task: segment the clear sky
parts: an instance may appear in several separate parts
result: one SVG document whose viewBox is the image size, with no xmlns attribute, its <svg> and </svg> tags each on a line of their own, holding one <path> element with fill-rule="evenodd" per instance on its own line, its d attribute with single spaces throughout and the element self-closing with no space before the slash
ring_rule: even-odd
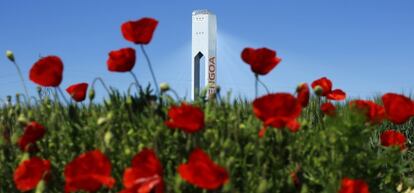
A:
<svg viewBox="0 0 414 193">
<path fill-rule="evenodd" d="M 125 0 L 121 1 L 85 0 L 58 1 L 54 0 L 31 1 L 23 0 L 1 1 L 0 10 L 0 51 L 12 50 L 24 74 L 32 96 L 36 85 L 28 80 L 28 72 L 32 64 L 41 56 L 56 55 L 61 57 L 65 66 L 62 88 L 77 82 L 91 82 L 94 77 L 101 76 L 110 85 L 125 91 L 132 79 L 128 74 L 107 72 L 106 62 L 109 51 L 125 47 L 135 46 L 123 39 L 119 27 L 125 21 L 138 19 L 142 17 L 152 17 L 159 20 L 159 25 L 147 50 L 152 59 L 159 82 L 167 82 L 183 96 L 190 97 L 191 65 L 191 14 L 194 9 L 208 9 L 217 15 L 218 23 L 218 82 L 225 92 L 231 88 L 234 94 L 252 98 L 254 89 L 253 75 L 248 66 L 241 61 L 240 54 L 243 47 L 266 47 L 276 50 L 283 61 L 270 73 L 261 79 L 275 92 L 292 92 L 299 82 L 310 82 L 325 75 L 332 80 L 335 88 L 341 88 L 353 97 L 368 97 L 380 92 L 412 92 L 414 88 L 414 0 L 315 0 L 309 1 L 291 0 L 287 1 L 271 0 L 243 1 L 239 0 L 207 1 L 194 0 L 158 1 Z M 0 98 L 23 91 L 13 65 L 4 56 L 0 58 Z M 141 52 L 138 52 L 137 61 L 134 71 L 142 83 L 147 83 L 152 80 Z"/>
</svg>

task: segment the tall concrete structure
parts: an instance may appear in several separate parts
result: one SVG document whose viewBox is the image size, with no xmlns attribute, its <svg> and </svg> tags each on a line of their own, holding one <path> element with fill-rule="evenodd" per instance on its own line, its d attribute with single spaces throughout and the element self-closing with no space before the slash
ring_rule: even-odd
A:
<svg viewBox="0 0 414 193">
<path fill-rule="evenodd" d="M 200 68 L 204 66 L 205 70 L 204 83 L 204 87 L 209 86 L 207 93 L 207 97 L 211 94 L 216 92 L 216 79 L 217 75 L 216 69 L 217 32 L 216 15 L 215 15 L 207 10 L 196 10 L 192 12 L 192 84 L 191 97 L 193 101 L 199 94 L 202 89 L 201 85 L 200 76 Z"/>
</svg>

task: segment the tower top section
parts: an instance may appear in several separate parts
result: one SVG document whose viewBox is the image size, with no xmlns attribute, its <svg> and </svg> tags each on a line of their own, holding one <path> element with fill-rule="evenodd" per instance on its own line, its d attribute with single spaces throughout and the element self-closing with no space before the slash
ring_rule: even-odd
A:
<svg viewBox="0 0 414 193">
<path fill-rule="evenodd" d="M 211 12 L 206 9 L 202 9 L 198 10 L 194 10 L 192 13 L 192 15 L 213 15 L 215 14 Z"/>
</svg>

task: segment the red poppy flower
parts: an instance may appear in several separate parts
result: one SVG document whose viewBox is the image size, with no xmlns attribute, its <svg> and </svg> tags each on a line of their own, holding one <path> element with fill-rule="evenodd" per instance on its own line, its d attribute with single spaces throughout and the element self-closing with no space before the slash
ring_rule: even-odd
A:
<svg viewBox="0 0 414 193">
<path fill-rule="evenodd" d="M 178 171 L 181 177 L 188 182 L 198 187 L 211 190 L 219 188 L 229 180 L 229 176 L 226 170 L 213 162 L 209 157 L 203 150 L 199 149 L 195 149 L 191 154 L 187 163 L 186 164 L 182 164 L 178 167 Z"/>
<path fill-rule="evenodd" d="M 331 80 L 327 79 L 329 78 L 323 77 L 319 79 L 314 81 L 313 83 L 312 81 L 311 87 L 315 90 L 318 85 L 322 90 L 321 96 L 327 96 L 330 92 L 331 94 L 332 88 L 332 84 Z"/>
<path fill-rule="evenodd" d="M 256 74 L 262 75 L 266 75 L 268 73 L 281 62 L 281 58 L 278 58 L 275 51 L 267 48 L 260 48 L 256 49 L 250 48 L 245 48 L 242 52 L 241 57 L 245 63 L 249 64 L 251 68 L 252 71 Z"/>
<path fill-rule="evenodd" d="M 323 77 L 319 79 L 314 81 L 311 86 L 313 86 L 312 87 L 318 95 L 323 96 L 330 100 L 335 100 L 339 101 L 340 100 L 344 100 L 346 97 L 346 93 L 340 89 L 338 89 L 332 90 L 332 81 L 325 77 Z M 318 89 L 321 89 L 321 92 L 319 93 Z"/>
<path fill-rule="evenodd" d="M 369 187 L 367 183 L 365 181 L 356 179 L 350 179 L 345 177 L 345 178 L 342 179 L 341 186 L 339 192 L 340 193 L 369 193 Z"/>
<path fill-rule="evenodd" d="M 41 159 L 37 157 L 33 157 L 28 160 L 23 161 L 17 168 L 14 172 L 13 180 L 18 190 L 22 191 L 23 192 L 35 189 L 38 184 L 41 180 L 46 178 L 50 173 L 50 161 Z"/>
<path fill-rule="evenodd" d="M 154 32 L 158 24 L 158 21 L 152 18 L 142 18 L 142 19 L 135 21 L 129 21 L 122 24 L 121 29 L 124 38 L 128 41 L 132 42 L 136 44 L 148 44 L 151 40 Z"/>
<path fill-rule="evenodd" d="M 365 114 L 367 118 L 372 124 L 381 123 L 385 118 L 385 108 L 371 101 L 367 100 L 354 100 L 349 103 L 351 107 L 352 108 L 356 108 L 356 109 L 361 111 Z"/>
<path fill-rule="evenodd" d="M 43 137 L 46 131 L 44 127 L 38 123 L 33 121 L 34 122 L 31 122 L 26 126 L 24 130 L 24 134 L 19 138 L 17 143 L 22 151 L 28 151 L 32 148 L 36 148 L 35 147 L 34 143 Z"/>
<path fill-rule="evenodd" d="M 300 116 L 302 108 L 298 100 L 292 95 L 288 93 L 276 93 L 272 94 L 269 94 L 261 97 L 254 100 L 253 105 L 253 110 L 255 114 L 259 119 L 263 121 L 265 126 L 271 126 L 277 128 L 283 128 L 287 127 L 293 132 L 298 130 L 300 126 L 297 122 L 296 119 Z"/>
<path fill-rule="evenodd" d="M 381 144 L 386 147 L 393 146 L 398 146 L 402 150 L 406 148 L 405 144 L 406 142 L 406 138 L 404 134 L 400 132 L 393 130 L 387 130 L 382 133 L 381 132 L 380 138 Z"/>
<path fill-rule="evenodd" d="M 382 99 L 383 103 L 387 117 L 390 121 L 396 124 L 401 124 L 406 122 L 410 117 L 414 115 L 414 105 L 410 98 L 406 97 L 402 95 L 392 93 L 388 93 L 384 95 L 383 94 Z"/>
<path fill-rule="evenodd" d="M 116 72 L 126 72 L 131 71 L 135 64 L 136 60 L 136 56 L 135 49 L 131 48 L 123 48 L 121 49 L 112 51 L 109 53 L 109 57 L 107 61 L 107 66 L 109 71 Z"/>
<path fill-rule="evenodd" d="M 330 100 L 334 100 L 338 101 L 343 100 L 346 98 L 346 93 L 340 89 L 336 89 L 327 94 L 326 98 Z"/>
<path fill-rule="evenodd" d="M 42 58 L 35 63 L 30 70 L 29 76 L 30 80 L 31 80 L 37 84 L 38 84 L 45 87 L 55 87 L 59 86 L 62 80 L 63 72 L 63 63 L 59 57 L 55 56 L 48 56 Z"/>
<path fill-rule="evenodd" d="M 98 150 L 94 150 L 82 154 L 76 158 L 66 165 L 64 172 L 65 179 L 66 183 L 65 188 L 65 192 L 85 191 L 94 192 L 101 188 L 102 184 L 110 189 L 115 183 L 115 179 L 111 177 L 111 164 L 109 159 L 102 153 Z"/>
<path fill-rule="evenodd" d="M 197 132 L 203 128 L 205 123 L 204 120 L 204 115 L 203 111 L 199 108 L 194 106 L 188 105 L 186 103 L 182 103 L 181 106 L 172 106 L 169 110 L 167 115 L 171 118 L 169 120 L 164 123 L 170 128 L 177 128 L 181 129 L 186 132 L 191 133 Z"/>
<path fill-rule="evenodd" d="M 156 156 L 153 150 L 149 149 L 143 149 L 140 153 L 135 156 L 132 161 L 132 167 L 126 169 L 123 178 L 123 182 L 125 189 L 119 193 L 138 193 L 136 192 L 145 193 L 164 193 L 164 184 L 162 176 L 162 166 L 160 162 Z"/>
<path fill-rule="evenodd" d="M 320 108 L 322 112 L 326 115 L 330 116 L 334 116 L 336 113 L 336 108 L 332 103 L 328 102 L 324 103 L 323 103 Z"/>
<path fill-rule="evenodd" d="M 299 103 L 300 103 L 302 107 L 306 107 L 308 105 L 309 101 L 310 93 L 308 85 L 309 84 L 303 83 L 299 85 L 297 89 L 297 95 L 298 93 L 297 99 Z"/>
<path fill-rule="evenodd" d="M 79 84 L 74 84 L 68 87 L 66 90 L 71 96 L 75 101 L 79 102 L 83 101 L 86 97 L 87 87 L 88 89 L 88 84 L 86 83 L 77 83 Z"/>
</svg>

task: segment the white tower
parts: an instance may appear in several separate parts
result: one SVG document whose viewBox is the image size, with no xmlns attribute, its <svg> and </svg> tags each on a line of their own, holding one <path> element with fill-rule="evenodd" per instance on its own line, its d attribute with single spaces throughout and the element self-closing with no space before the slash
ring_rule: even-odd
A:
<svg viewBox="0 0 414 193">
<path fill-rule="evenodd" d="M 196 10 L 192 12 L 192 84 L 191 97 L 193 101 L 198 96 L 201 89 L 200 80 L 200 68 L 204 65 L 205 71 L 205 77 L 204 86 L 209 86 L 207 93 L 207 97 L 211 94 L 216 92 L 216 67 L 217 31 L 216 16 L 212 13 L 206 10 Z M 204 64 L 201 64 L 203 60 Z M 204 60 L 201 59 L 204 57 Z"/>
</svg>

